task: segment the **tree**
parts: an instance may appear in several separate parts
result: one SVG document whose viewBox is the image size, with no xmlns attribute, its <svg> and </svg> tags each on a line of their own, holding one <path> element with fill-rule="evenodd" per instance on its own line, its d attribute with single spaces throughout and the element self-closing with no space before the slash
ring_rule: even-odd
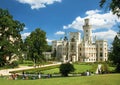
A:
<svg viewBox="0 0 120 85">
<path fill-rule="evenodd" d="M 18 21 L 13 19 L 13 16 L 9 14 L 11 13 L 8 12 L 8 10 L 5 10 L 0 8 L 0 66 L 3 66 L 8 64 L 11 59 L 13 55 L 15 56 L 19 56 L 20 50 L 21 52 L 21 45 L 22 41 L 20 32 L 22 31 L 25 25 L 23 24 L 25 23 L 21 23 Z"/>
<path fill-rule="evenodd" d="M 114 62 L 112 63 L 116 65 L 116 71 L 119 72 L 120 72 L 120 66 L 119 68 L 120 64 L 120 40 L 117 35 L 116 35 L 112 44 L 113 48 L 112 46 L 112 51 L 110 52 L 109 59 Z"/>
<path fill-rule="evenodd" d="M 52 50 L 52 46 L 51 45 L 47 45 L 46 49 L 44 50 L 47 52 L 51 52 Z"/>
<path fill-rule="evenodd" d="M 100 3 L 100 7 L 102 7 L 106 5 L 108 9 L 112 11 L 114 15 L 115 13 L 119 18 L 120 16 L 120 0 L 101 0 Z"/>
<path fill-rule="evenodd" d="M 46 33 L 42 30 L 38 28 L 36 29 L 34 30 L 36 31 L 34 31 L 26 38 L 24 43 L 27 49 L 26 48 L 27 56 L 29 56 L 32 61 L 33 59 L 33 61 L 35 64 L 39 62 L 44 60 L 44 57 L 42 53 L 45 51 L 47 44 L 46 37 Z"/>
<path fill-rule="evenodd" d="M 68 76 L 69 73 L 74 71 L 75 69 L 73 65 L 69 63 L 63 63 L 65 64 L 61 64 L 60 67 L 60 74 L 61 72 L 62 76 L 66 76 L 64 77 Z"/>
</svg>

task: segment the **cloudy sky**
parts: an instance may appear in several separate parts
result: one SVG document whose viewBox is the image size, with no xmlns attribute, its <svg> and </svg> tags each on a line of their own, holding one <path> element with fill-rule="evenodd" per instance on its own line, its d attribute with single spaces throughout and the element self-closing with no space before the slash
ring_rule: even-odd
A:
<svg viewBox="0 0 120 85">
<path fill-rule="evenodd" d="M 36 27 L 37 28 L 40 28 L 46 32 L 47 40 L 49 43 L 49 45 L 52 40 L 58 40 L 66 34 L 70 32 L 81 32 L 81 36 L 83 36 L 83 31 L 82 26 L 84 23 L 84 19 L 89 18 L 90 20 L 90 24 L 92 25 L 93 33 L 93 37 L 96 36 L 98 40 L 99 39 L 106 39 L 110 43 L 112 42 L 114 37 L 118 31 L 119 30 L 117 26 L 120 21 L 116 16 L 111 13 L 111 11 L 106 11 L 106 10 L 99 7 L 99 1 L 101 0 L 0 0 L 0 8 L 7 9 L 8 9 L 12 16 L 13 14 L 14 18 L 14 19 L 18 20 L 21 22 L 25 23 L 26 26 L 25 27 L 23 32 L 21 32 L 23 39 L 31 33 L 31 31 L 34 31 Z"/>
</svg>

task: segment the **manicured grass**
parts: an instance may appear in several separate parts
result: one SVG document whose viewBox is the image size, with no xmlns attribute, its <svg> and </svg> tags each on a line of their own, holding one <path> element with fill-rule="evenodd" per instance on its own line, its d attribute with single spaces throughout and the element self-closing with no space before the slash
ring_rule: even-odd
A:
<svg viewBox="0 0 120 85">
<path fill-rule="evenodd" d="M 46 74 L 52 74 L 59 73 L 59 68 L 53 68 L 53 69 L 41 71 L 41 73 Z"/>
<path fill-rule="evenodd" d="M 31 69 L 27 70 L 25 70 L 25 72 L 33 73 L 40 72 L 44 74 L 50 74 L 59 73 L 59 65 L 55 65 L 57 66 L 52 66 L 40 68 Z M 75 72 L 72 73 L 82 73 L 87 71 L 88 70 L 92 72 L 95 72 L 97 68 L 97 64 L 85 64 L 81 63 L 83 64 L 73 64 L 75 68 Z M 16 72 L 14 73 L 20 72 L 24 71 L 23 70 L 19 70 L 19 71 L 13 71 L 13 73 Z"/>
<path fill-rule="evenodd" d="M 92 65 L 86 65 L 78 64 L 74 64 L 75 70 L 74 74 L 75 73 L 82 73 L 87 71 L 85 70 L 91 70 L 92 69 Z"/>
<path fill-rule="evenodd" d="M 97 68 L 97 64 L 73 64 L 75 68 L 75 71 L 72 73 L 82 73 L 87 71 L 88 70 L 92 72 L 95 72 Z M 59 73 L 59 68 L 52 68 L 54 69 L 46 70 L 41 71 L 42 73 L 46 74 L 50 73 L 48 74 Z"/>
<path fill-rule="evenodd" d="M 108 74 L 104 75 L 100 75 L 88 76 L 72 77 L 68 77 L 54 78 L 39 79 L 35 80 L 8 80 L 5 78 L 0 78 L 0 85 L 120 85 L 120 74 Z"/>
</svg>

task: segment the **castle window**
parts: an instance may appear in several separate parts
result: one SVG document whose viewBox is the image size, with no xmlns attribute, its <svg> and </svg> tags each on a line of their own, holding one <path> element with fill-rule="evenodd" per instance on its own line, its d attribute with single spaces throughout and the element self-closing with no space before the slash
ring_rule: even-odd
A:
<svg viewBox="0 0 120 85">
<path fill-rule="evenodd" d="M 85 31 L 88 32 L 88 30 Z"/>
<path fill-rule="evenodd" d="M 75 38 L 73 38 L 72 37 L 71 42 L 75 42 Z"/>
<path fill-rule="evenodd" d="M 103 55 L 102 51 L 100 54 L 100 57 L 104 56 Z"/>
<path fill-rule="evenodd" d="M 71 46 L 71 50 L 74 50 L 74 46 L 72 44 Z"/>
<path fill-rule="evenodd" d="M 81 52 L 81 47 L 80 50 Z"/>
<path fill-rule="evenodd" d="M 102 48 L 100 48 L 100 51 L 102 51 Z"/>
<path fill-rule="evenodd" d="M 81 57 L 81 52 L 80 55 Z"/>
</svg>

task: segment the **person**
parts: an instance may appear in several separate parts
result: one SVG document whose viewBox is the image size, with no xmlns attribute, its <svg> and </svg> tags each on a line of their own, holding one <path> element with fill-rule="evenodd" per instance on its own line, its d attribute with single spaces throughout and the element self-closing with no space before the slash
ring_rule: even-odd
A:
<svg viewBox="0 0 120 85">
<path fill-rule="evenodd" d="M 101 69 L 98 69 L 98 74 L 101 74 Z"/>
<path fill-rule="evenodd" d="M 42 74 L 38 73 L 38 77 L 40 80 L 41 76 L 41 75 Z"/>
<path fill-rule="evenodd" d="M 25 79 L 25 74 L 23 70 L 22 75 L 22 79 Z"/>
<path fill-rule="evenodd" d="M 90 73 L 87 69 L 86 75 L 89 76 L 90 76 Z"/>
</svg>

